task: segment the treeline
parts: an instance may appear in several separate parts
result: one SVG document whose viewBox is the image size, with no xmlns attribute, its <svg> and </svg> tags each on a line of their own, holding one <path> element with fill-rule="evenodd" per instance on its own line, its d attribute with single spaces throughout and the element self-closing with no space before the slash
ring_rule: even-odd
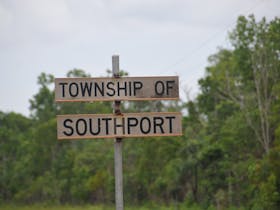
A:
<svg viewBox="0 0 280 210">
<path fill-rule="evenodd" d="M 124 190 L 125 203 L 135 205 L 150 202 L 169 204 L 175 202 L 191 206 L 197 204 L 206 209 L 210 206 L 214 206 L 218 209 L 224 209 L 228 207 L 243 207 L 247 209 L 280 209 L 280 18 L 268 22 L 264 19 L 258 22 L 251 16 L 247 18 L 242 16 L 237 19 L 236 28 L 228 35 L 232 45 L 231 49 L 219 49 L 217 53 L 209 57 L 209 63 L 205 77 L 199 80 L 200 92 L 194 100 L 186 102 L 171 102 L 151 101 L 122 103 L 122 112 L 177 111 L 187 113 L 183 119 L 183 137 L 160 137 L 135 139 L 125 139 L 123 152 Z M 82 103 L 55 103 L 53 85 L 55 76 L 43 73 L 38 78 L 39 91 L 30 101 L 30 117 L 25 117 L 20 114 L 0 112 L 0 203 L 13 202 L 31 204 L 40 202 L 56 204 L 66 204 L 97 203 L 110 204 L 114 203 L 114 161 L 113 140 L 106 140 L 58 141 L 56 135 L 56 114 L 97 113 L 112 113 L 112 104 L 108 102 Z M 91 76 L 81 70 L 75 69 L 68 72 L 67 77 L 86 77 Z"/>
</svg>

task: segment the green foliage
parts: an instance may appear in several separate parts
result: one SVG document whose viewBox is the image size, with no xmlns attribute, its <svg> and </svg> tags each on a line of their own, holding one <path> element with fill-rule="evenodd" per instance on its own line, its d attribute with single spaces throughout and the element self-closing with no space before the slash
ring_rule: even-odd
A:
<svg viewBox="0 0 280 210">
<path fill-rule="evenodd" d="M 54 102 L 54 93 L 53 91 L 49 89 L 49 87 L 54 81 L 54 76 L 49 74 L 49 75 L 42 73 L 41 74 L 38 78 L 38 83 L 40 86 L 39 93 L 35 94 L 31 100 L 30 101 L 30 108 L 32 116 L 37 120 L 41 121 L 45 121 L 49 119 L 54 118 L 56 113 L 56 105 Z"/>
<path fill-rule="evenodd" d="M 19 114 L 11 113 L 7 113 L 7 114 L 0 112 L 0 200 L 7 201 L 13 198 L 13 196 L 21 187 L 20 183 L 22 178 L 27 176 L 26 170 L 22 170 L 15 173 L 18 169 L 21 169 L 24 162 L 24 144 L 27 143 L 25 139 L 28 134 L 27 130 L 33 124 L 31 120 Z"/>
</svg>

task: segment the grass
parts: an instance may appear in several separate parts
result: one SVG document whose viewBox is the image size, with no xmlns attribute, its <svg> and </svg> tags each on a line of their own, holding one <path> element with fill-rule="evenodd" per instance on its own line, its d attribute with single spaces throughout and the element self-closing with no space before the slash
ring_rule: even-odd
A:
<svg viewBox="0 0 280 210">
<path fill-rule="evenodd" d="M 93 206 L 94 205 L 76 206 L 64 205 L 60 206 L 56 206 L 42 205 L 37 204 L 35 205 L 28 206 L 8 205 L 0 206 L 0 209 L 3 210 L 115 210 L 115 207 L 113 206 L 103 206 L 99 205 Z M 140 207 L 142 206 L 134 207 L 125 207 L 125 210 L 201 210 L 198 208 L 176 208 L 175 206 L 169 207 L 153 205 L 149 205 L 151 206 L 146 206 Z"/>
<path fill-rule="evenodd" d="M 113 210 L 114 208 L 115 207 L 97 206 L 88 205 L 82 206 L 71 206 L 65 205 L 57 206 L 47 205 L 41 204 L 43 205 L 37 204 L 35 205 L 26 206 L 16 205 L 10 205 L 0 206 L 0 209 L 3 210 Z"/>
<path fill-rule="evenodd" d="M 64 205 L 56 205 L 58 206 L 53 205 L 39 204 L 27 206 L 15 205 L 11 204 L 9 205 L 0 205 L 0 210 L 115 210 L 115 206 L 91 205 L 82 205 L 78 206 Z M 187 207 L 183 205 L 177 206 L 176 205 L 170 206 L 162 206 L 150 204 L 151 205 L 139 206 L 135 207 L 125 206 L 124 210 L 202 210 L 202 208 L 195 206 L 191 207 Z M 228 210 L 245 210 L 242 208 L 228 208 Z M 216 210 L 216 208 L 212 206 L 207 209 L 208 210 Z"/>
</svg>

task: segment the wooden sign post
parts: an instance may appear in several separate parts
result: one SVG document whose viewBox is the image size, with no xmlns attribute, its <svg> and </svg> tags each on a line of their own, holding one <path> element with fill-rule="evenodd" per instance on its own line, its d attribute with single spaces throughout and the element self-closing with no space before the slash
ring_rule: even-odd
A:
<svg viewBox="0 0 280 210">
<path fill-rule="evenodd" d="M 57 115 L 57 136 L 59 140 L 68 139 L 76 139 L 115 138 L 114 149 L 115 177 L 115 194 L 116 210 L 124 210 L 123 192 L 122 149 L 123 146 L 122 138 L 127 137 L 171 136 L 182 136 L 182 127 L 181 123 L 182 117 L 181 113 L 176 112 L 134 113 L 121 113 L 120 105 L 122 100 L 179 100 L 179 85 L 177 76 L 165 77 L 120 77 L 119 64 L 119 56 L 115 54 L 112 58 L 112 66 L 113 74 L 112 78 L 55 78 L 55 98 L 56 102 L 75 102 L 82 101 L 86 102 L 99 101 L 114 101 L 113 114 L 93 114 Z"/>
<path fill-rule="evenodd" d="M 123 210 L 124 208 L 123 193 L 123 177 L 122 156 L 122 149 L 123 145 L 122 142 L 122 138 L 118 137 L 115 138 L 114 150 L 114 154 L 115 172 L 115 194 L 116 210 Z M 119 56 L 116 55 L 112 57 L 112 66 L 113 76 L 114 78 L 118 78 L 120 77 L 119 66 Z M 121 113 L 120 104 L 120 100 L 115 100 L 114 105 L 114 114 L 118 116 L 119 115 L 120 117 Z"/>
</svg>

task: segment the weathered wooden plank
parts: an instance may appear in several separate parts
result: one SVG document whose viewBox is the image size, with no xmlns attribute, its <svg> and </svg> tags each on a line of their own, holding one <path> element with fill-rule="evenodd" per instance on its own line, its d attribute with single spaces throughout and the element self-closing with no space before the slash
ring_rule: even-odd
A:
<svg viewBox="0 0 280 210">
<path fill-rule="evenodd" d="M 179 97 L 179 84 L 177 76 L 170 76 L 166 77 L 131 77 L 109 78 L 55 78 L 55 99 L 57 102 L 78 101 L 104 101 L 127 100 L 177 100 Z"/>
<path fill-rule="evenodd" d="M 173 112 L 161 112 L 157 113 L 129 113 L 120 115 L 108 114 L 94 114 L 72 115 L 57 115 L 57 131 L 58 139 L 73 139 L 106 138 L 138 137 L 159 136 L 178 136 L 182 135 L 182 127 L 181 123 L 182 117 L 181 113 Z"/>
</svg>

